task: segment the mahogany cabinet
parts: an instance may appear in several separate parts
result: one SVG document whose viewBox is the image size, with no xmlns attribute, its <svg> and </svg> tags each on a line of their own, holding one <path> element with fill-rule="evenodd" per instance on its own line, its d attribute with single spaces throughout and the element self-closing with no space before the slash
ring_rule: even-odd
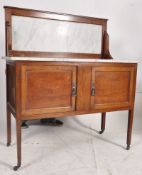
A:
<svg viewBox="0 0 142 175">
<path fill-rule="evenodd" d="M 122 110 L 128 110 L 127 149 L 130 149 L 133 119 L 136 79 L 137 63 L 133 62 L 129 63 L 129 61 L 117 60 L 112 59 L 109 50 L 109 37 L 107 33 L 107 19 L 89 17 L 41 11 L 11 7 L 5 7 L 6 45 L 6 55 L 7 99 L 7 146 L 11 145 L 11 112 L 16 120 L 17 152 L 17 164 L 14 168 L 16 171 L 21 165 L 21 122 L 24 120 L 29 120 L 54 117 L 60 117 L 71 116 L 94 113 L 101 113 L 102 115 L 100 135 L 104 132 L 105 128 L 106 112 Z"/>
<path fill-rule="evenodd" d="M 60 64 L 55 62 L 50 63 L 46 62 L 26 62 L 18 61 L 7 65 L 7 71 L 8 79 L 7 77 L 8 93 L 8 102 L 15 112 L 15 103 L 18 109 L 18 113 L 20 114 L 20 118 L 23 120 L 35 118 L 56 116 L 62 116 L 66 115 L 66 113 L 75 115 L 82 112 L 85 113 L 92 113 L 97 112 L 119 110 L 132 108 L 134 104 L 136 73 L 136 64 L 128 63 L 94 63 L 85 65 L 81 63 L 61 63 Z M 19 97 L 17 103 L 17 105 L 15 100 L 16 98 L 16 93 Z M 16 76 L 16 69 L 18 73 Z M 15 79 L 17 80 L 15 83 Z"/>
</svg>

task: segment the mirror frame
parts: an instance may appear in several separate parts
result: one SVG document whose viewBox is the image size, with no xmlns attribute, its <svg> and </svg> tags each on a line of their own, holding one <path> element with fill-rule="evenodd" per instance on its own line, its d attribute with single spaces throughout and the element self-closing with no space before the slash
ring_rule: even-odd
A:
<svg viewBox="0 0 142 175">
<path fill-rule="evenodd" d="M 14 7 L 5 6 L 5 19 L 6 39 L 6 56 L 10 56 L 29 57 L 45 57 L 68 58 L 100 58 L 104 57 L 106 51 L 108 51 L 108 41 L 107 36 L 108 38 L 107 31 L 107 19 L 90 17 L 84 16 L 80 16 L 68 14 L 58 13 L 46 11 L 41 11 L 29 9 L 26 9 Z M 100 54 L 90 53 L 81 53 L 61 52 L 51 52 L 31 51 L 26 51 L 12 50 L 12 17 L 13 15 L 16 16 L 30 17 L 34 18 L 47 19 L 62 21 L 72 22 L 81 23 L 92 24 L 97 25 L 101 25 L 102 27 L 102 37 L 101 48 L 101 52 Z"/>
</svg>

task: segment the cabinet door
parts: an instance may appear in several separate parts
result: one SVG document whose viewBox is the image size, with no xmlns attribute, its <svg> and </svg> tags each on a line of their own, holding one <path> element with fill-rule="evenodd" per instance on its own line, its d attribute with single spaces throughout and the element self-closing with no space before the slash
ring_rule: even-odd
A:
<svg viewBox="0 0 142 175">
<path fill-rule="evenodd" d="M 96 110 L 105 109 L 109 111 L 109 110 L 125 108 L 129 108 L 132 104 L 133 106 L 135 87 L 135 71 L 134 66 L 126 66 L 125 64 L 121 65 L 111 64 L 109 66 L 105 66 L 104 64 L 101 66 L 96 66 L 92 68 L 92 84 L 91 103 L 91 108 Z"/>
<path fill-rule="evenodd" d="M 52 66 L 44 65 L 35 65 L 37 66 L 31 65 L 22 65 L 21 72 L 21 88 L 22 112 L 23 116 L 24 114 L 28 115 L 49 113 L 60 112 L 74 111 L 75 109 L 75 102 L 76 96 L 75 98 L 76 88 L 76 67 L 74 66 L 56 66 L 50 65 Z"/>
</svg>

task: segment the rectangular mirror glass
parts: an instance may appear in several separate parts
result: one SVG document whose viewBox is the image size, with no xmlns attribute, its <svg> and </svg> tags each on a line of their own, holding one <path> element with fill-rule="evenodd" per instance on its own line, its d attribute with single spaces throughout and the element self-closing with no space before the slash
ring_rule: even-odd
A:
<svg viewBox="0 0 142 175">
<path fill-rule="evenodd" d="M 102 46 L 101 47 L 102 39 L 102 26 L 100 25 L 89 24 L 83 23 L 71 22 L 55 20 L 37 18 L 18 16 L 12 16 L 12 50 L 25 51 L 31 51 L 52 52 L 62 52 L 83 53 L 87 53 L 100 54 Z"/>
</svg>

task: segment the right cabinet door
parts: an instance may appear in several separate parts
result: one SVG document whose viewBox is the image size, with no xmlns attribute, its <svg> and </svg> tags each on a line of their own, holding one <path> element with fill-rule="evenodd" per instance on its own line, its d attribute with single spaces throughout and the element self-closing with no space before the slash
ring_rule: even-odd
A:
<svg viewBox="0 0 142 175">
<path fill-rule="evenodd" d="M 133 106 L 135 93 L 135 84 L 136 72 L 136 68 L 134 64 L 107 64 L 102 63 L 92 67 L 92 72 L 91 93 L 91 109 L 100 110 L 107 110 L 107 111 L 120 108 L 121 109 L 128 108 L 132 106 Z"/>
</svg>

